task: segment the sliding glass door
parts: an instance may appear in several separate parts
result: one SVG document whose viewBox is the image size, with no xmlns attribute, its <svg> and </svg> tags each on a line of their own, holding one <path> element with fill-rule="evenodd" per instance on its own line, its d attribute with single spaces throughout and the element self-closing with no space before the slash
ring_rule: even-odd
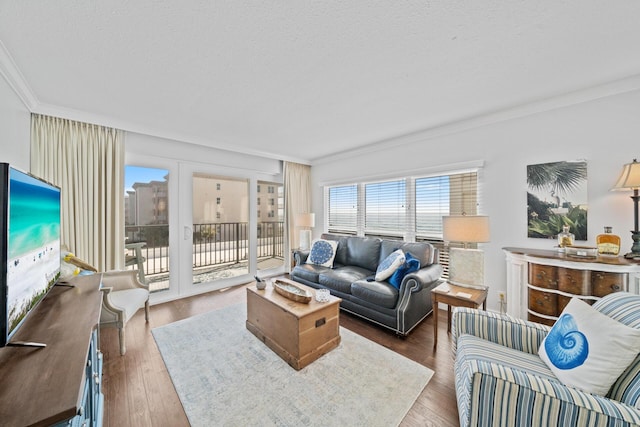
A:
<svg viewBox="0 0 640 427">
<path fill-rule="evenodd" d="M 161 292 L 169 290 L 170 286 L 169 249 L 169 189 L 170 175 L 169 170 L 161 168 L 127 165 L 125 169 L 125 249 L 125 268 L 139 270 L 139 278 L 149 284 L 151 292 Z"/>
<path fill-rule="evenodd" d="M 192 219 L 191 223 L 192 235 L 192 281 L 193 285 L 208 284 L 220 280 L 249 274 L 249 180 L 199 172 L 193 172 L 191 177 L 192 181 Z"/>
<path fill-rule="evenodd" d="M 152 302 L 156 303 L 190 295 L 237 285 L 251 280 L 256 273 L 264 276 L 280 273 L 284 270 L 283 205 L 282 184 L 257 178 L 243 170 L 189 163 L 173 162 L 166 159 L 141 159 L 137 165 L 137 158 L 130 161 L 125 170 L 125 201 L 126 269 L 142 269 L 141 279 L 148 283 L 152 292 Z"/>
</svg>

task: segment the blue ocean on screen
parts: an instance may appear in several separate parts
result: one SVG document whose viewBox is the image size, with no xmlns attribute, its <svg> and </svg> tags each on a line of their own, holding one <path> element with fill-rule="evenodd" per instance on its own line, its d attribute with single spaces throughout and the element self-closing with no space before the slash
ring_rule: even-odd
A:
<svg viewBox="0 0 640 427">
<path fill-rule="evenodd" d="M 59 191 L 42 186 L 40 182 L 25 174 L 12 171 L 10 185 L 11 193 L 9 211 L 10 212 L 9 259 L 13 259 L 40 248 L 46 248 L 47 244 L 57 241 L 60 236 L 60 216 Z"/>
<path fill-rule="evenodd" d="M 60 265 L 60 190 L 15 169 L 10 169 L 9 204 L 9 223 L 7 279 L 8 289 L 8 310 L 9 331 L 13 330 L 34 304 L 41 299 L 56 279 Z"/>
</svg>

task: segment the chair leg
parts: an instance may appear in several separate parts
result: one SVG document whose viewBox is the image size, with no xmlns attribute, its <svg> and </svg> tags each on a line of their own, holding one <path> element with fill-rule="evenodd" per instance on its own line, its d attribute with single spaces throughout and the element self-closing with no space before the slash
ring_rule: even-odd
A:
<svg viewBox="0 0 640 427">
<path fill-rule="evenodd" d="M 119 329 L 119 336 L 120 350 L 120 354 L 123 355 L 124 355 L 126 351 L 125 344 L 125 330 L 124 326 L 120 328 Z"/>
<path fill-rule="evenodd" d="M 145 318 L 147 324 L 149 321 L 149 302 L 148 299 L 145 303 Z"/>
</svg>

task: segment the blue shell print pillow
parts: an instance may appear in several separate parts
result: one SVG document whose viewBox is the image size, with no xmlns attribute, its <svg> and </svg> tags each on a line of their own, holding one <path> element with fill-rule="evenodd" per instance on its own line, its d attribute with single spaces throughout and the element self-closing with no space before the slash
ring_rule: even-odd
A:
<svg viewBox="0 0 640 427">
<path fill-rule="evenodd" d="M 539 355 L 562 383 L 594 394 L 605 396 L 614 382 L 633 361 L 640 351 L 640 330 L 629 327 L 599 312 L 583 301 L 574 297 L 565 308 L 539 348 Z"/>
</svg>

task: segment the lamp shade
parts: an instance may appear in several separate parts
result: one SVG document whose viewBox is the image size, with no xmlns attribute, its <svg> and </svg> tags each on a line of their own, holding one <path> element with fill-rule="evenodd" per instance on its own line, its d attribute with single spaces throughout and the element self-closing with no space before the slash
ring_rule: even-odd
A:
<svg viewBox="0 0 640 427">
<path fill-rule="evenodd" d="M 451 242 L 478 243 L 489 242 L 490 237 L 489 216 L 455 215 L 450 216 L 443 216 L 443 240 Z"/>
<path fill-rule="evenodd" d="M 636 189 L 640 189 L 640 164 L 635 158 L 632 163 L 625 164 L 619 178 L 616 183 L 612 189 L 614 191 L 631 190 Z"/>
<path fill-rule="evenodd" d="M 315 214 L 313 213 L 301 213 L 296 216 L 296 225 L 299 227 L 311 227 L 311 228 L 315 227 Z"/>
</svg>

